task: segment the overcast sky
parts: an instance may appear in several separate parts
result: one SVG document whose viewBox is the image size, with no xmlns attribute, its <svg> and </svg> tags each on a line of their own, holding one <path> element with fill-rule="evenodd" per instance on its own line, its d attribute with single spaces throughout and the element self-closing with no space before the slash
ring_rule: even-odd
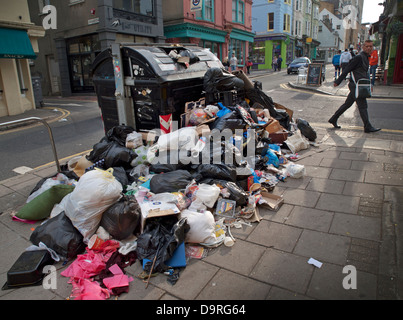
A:
<svg viewBox="0 0 403 320">
<path fill-rule="evenodd" d="M 364 0 L 363 14 L 362 17 L 362 23 L 373 23 L 379 20 L 379 15 L 382 14 L 384 6 L 379 6 L 378 3 L 381 3 L 385 0 Z"/>
</svg>

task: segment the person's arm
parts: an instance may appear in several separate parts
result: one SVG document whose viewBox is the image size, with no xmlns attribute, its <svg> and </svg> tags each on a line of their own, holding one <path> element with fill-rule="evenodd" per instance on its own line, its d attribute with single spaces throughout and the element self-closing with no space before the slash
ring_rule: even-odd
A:
<svg viewBox="0 0 403 320">
<path fill-rule="evenodd" d="M 346 67 L 341 74 L 334 82 L 334 86 L 338 86 L 346 77 L 350 72 L 354 70 L 361 64 L 362 60 L 360 55 L 357 55 L 352 59 Z"/>
</svg>

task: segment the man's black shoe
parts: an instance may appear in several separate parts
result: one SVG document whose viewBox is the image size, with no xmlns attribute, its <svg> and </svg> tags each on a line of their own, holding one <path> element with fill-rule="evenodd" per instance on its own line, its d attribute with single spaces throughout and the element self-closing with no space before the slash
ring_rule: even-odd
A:
<svg viewBox="0 0 403 320">
<path fill-rule="evenodd" d="M 333 128 L 338 128 L 338 129 L 342 127 L 337 124 L 337 120 L 335 120 L 332 118 L 331 118 L 327 121 L 330 123 L 335 127 Z"/>
<path fill-rule="evenodd" d="M 364 129 L 365 134 L 366 133 L 368 133 L 377 132 L 381 130 L 381 128 L 370 127 L 372 128 Z"/>
</svg>

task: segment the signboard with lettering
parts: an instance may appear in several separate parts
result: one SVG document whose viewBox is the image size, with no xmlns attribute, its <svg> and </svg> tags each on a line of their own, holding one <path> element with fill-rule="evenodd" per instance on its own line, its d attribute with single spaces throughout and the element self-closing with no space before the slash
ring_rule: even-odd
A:
<svg viewBox="0 0 403 320">
<path fill-rule="evenodd" d="M 321 86 L 322 70 L 322 64 L 316 63 L 318 64 L 312 63 L 310 64 L 309 64 L 307 72 L 306 84 L 309 85 Z"/>
</svg>

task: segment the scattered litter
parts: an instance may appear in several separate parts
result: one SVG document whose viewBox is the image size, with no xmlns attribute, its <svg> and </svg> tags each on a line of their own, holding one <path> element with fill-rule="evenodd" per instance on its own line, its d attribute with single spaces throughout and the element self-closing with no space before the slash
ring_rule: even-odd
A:
<svg viewBox="0 0 403 320">
<path fill-rule="evenodd" d="M 277 211 L 284 202 L 283 196 L 272 193 L 278 184 L 286 183 L 289 178 L 298 179 L 305 176 L 305 166 L 296 163 L 300 158 L 299 151 L 315 145 L 316 133 L 306 120 L 298 119 L 294 123 L 292 110 L 275 102 L 262 90 L 261 83 L 251 81 L 241 72 L 229 73 L 217 67 L 212 67 L 205 74 L 203 81 L 205 96 L 186 102 L 180 116 L 180 128 L 172 128 L 173 115 L 162 115 L 158 118 L 166 120 L 160 127 L 149 131 L 136 131 L 130 126 L 120 125 L 110 128 L 88 154 L 74 158 L 62 167 L 62 172 L 39 182 L 27 199 L 27 204 L 47 204 L 46 211 L 34 206 L 34 215 L 14 215 L 13 220 L 28 223 L 44 220 L 33 232 L 30 238 L 37 252 L 40 248 L 65 262 L 72 261 L 61 273 L 73 286 L 69 299 L 107 299 L 128 291 L 133 278 L 126 275 L 125 268 L 138 260 L 144 270 L 139 276 L 148 286 L 154 277 L 164 273 L 172 286 L 180 280 L 180 275 L 190 259 L 203 259 L 215 248 L 223 245 L 229 248 L 238 244 L 231 232 L 233 227 L 237 233 L 260 222 L 265 210 Z M 173 49 L 169 55 L 180 69 L 191 69 L 198 57 Z M 151 101 L 151 91 L 143 89 L 140 94 Z M 320 269 L 322 263 L 312 258 L 307 261 Z M 47 197 L 56 192 L 58 197 Z M 216 139 L 217 131 L 221 135 Z"/>
<path fill-rule="evenodd" d="M 308 260 L 308 264 L 311 264 L 318 268 L 322 268 L 321 267 L 323 263 L 318 261 L 313 258 L 311 258 Z"/>
</svg>

